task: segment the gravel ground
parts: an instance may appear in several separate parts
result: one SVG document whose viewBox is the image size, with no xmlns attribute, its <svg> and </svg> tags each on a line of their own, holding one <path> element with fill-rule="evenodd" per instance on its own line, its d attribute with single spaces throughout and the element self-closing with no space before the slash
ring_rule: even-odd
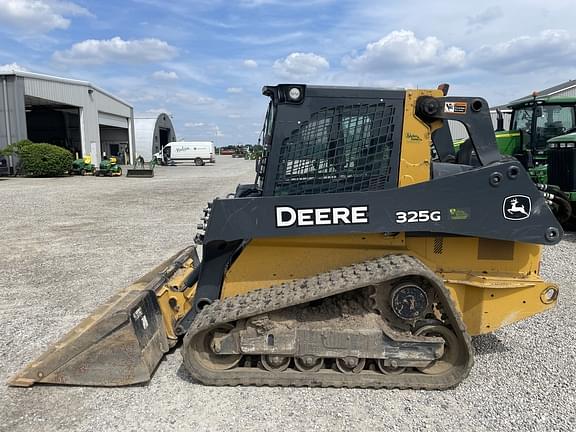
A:
<svg viewBox="0 0 576 432">
<path fill-rule="evenodd" d="M 576 307 L 575 275 L 576 236 L 570 233 L 559 246 L 546 249 L 542 273 L 562 286 L 562 292 L 557 309 L 482 337 L 475 338 L 476 364 L 469 378 L 454 390 L 441 392 L 263 388 L 244 387 L 228 388 L 205 387 L 193 382 L 181 365 L 181 356 L 177 350 L 166 356 L 148 385 L 125 388 L 94 388 L 39 386 L 28 389 L 9 388 L 0 384 L 0 431 L 55 430 L 96 431 L 121 430 L 231 430 L 434 430 L 443 431 L 576 430 L 576 349 L 574 344 Z M 0 260 L 0 377 L 2 383 L 116 291 L 191 242 L 199 215 L 206 201 L 232 191 L 237 183 L 253 180 L 253 163 L 221 156 L 215 166 L 158 168 L 154 179 L 106 178 L 11 179 L 0 182 L 0 231 L 3 245 Z"/>
</svg>

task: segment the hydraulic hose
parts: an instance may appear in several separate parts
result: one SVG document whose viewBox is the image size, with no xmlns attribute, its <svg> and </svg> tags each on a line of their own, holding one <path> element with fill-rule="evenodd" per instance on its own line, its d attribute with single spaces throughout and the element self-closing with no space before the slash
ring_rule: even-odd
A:
<svg viewBox="0 0 576 432">
<path fill-rule="evenodd" d="M 192 287 L 198 280 L 202 265 L 202 263 L 193 269 L 193 270 L 184 280 L 184 286 L 188 288 Z"/>
<path fill-rule="evenodd" d="M 570 199 L 567 194 L 562 191 L 558 186 L 553 185 L 536 183 L 537 188 L 541 191 L 544 192 L 550 192 L 555 195 L 562 197 L 565 200 L 569 202 L 571 200 Z"/>
<path fill-rule="evenodd" d="M 562 196 L 547 192 L 543 192 L 544 197 L 553 210 L 559 222 L 562 224 L 568 221 L 572 214 L 572 207 L 569 201 Z"/>
</svg>

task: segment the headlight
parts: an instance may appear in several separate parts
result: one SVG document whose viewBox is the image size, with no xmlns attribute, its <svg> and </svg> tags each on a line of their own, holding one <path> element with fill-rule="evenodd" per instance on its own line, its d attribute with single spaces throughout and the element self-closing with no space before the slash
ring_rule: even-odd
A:
<svg viewBox="0 0 576 432">
<path fill-rule="evenodd" d="M 288 94 L 290 99 L 293 101 L 298 101 L 300 98 L 302 94 L 301 90 L 300 89 L 296 87 L 291 87 Z"/>
</svg>

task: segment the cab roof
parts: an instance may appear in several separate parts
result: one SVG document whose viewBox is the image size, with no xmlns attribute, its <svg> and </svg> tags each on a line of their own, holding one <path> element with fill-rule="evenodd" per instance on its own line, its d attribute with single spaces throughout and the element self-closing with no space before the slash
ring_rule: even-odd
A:
<svg viewBox="0 0 576 432">
<path fill-rule="evenodd" d="M 538 96 L 535 98 L 532 96 L 526 97 L 510 102 L 508 105 L 509 108 L 516 108 L 524 106 L 532 106 L 535 100 L 537 104 L 538 103 L 550 105 L 576 105 L 576 96 Z"/>
</svg>

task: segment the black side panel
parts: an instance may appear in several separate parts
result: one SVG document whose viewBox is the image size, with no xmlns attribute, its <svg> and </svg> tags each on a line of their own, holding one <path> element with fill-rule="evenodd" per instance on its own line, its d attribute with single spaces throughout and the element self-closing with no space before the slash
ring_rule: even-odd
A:
<svg viewBox="0 0 576 432">
<path fill-rule="evenodd" d="M 382 232 L 418 232 L 441 233 L 543 244 L 555 244 L 561 240 L 562 230 L 544 199 L 526 172 L 516 160 L 498 163 L 407 187 L 377 191 L 308 196 L 288 196 L 215 200 L 206 231 L 205 245 L 218 240 L 228 241 L 261 237 Z M 277 207 L 290 207 L 295 210 L 308 209 L 303 224 L 294 223 L 281 227 L 277 226 Z M 362 208 L 359 223 L 347 223 L 341 220 L 334 224 L 334 208 L 351 208 L 356 206 Z M 526 215 L 517 211 L 519 205 L 523 205 Z M 320 216 L 311 209 L 323 209 Z M 527 198 L 518 198 L 513 204 L 514 196 Z"/>
</svg>

